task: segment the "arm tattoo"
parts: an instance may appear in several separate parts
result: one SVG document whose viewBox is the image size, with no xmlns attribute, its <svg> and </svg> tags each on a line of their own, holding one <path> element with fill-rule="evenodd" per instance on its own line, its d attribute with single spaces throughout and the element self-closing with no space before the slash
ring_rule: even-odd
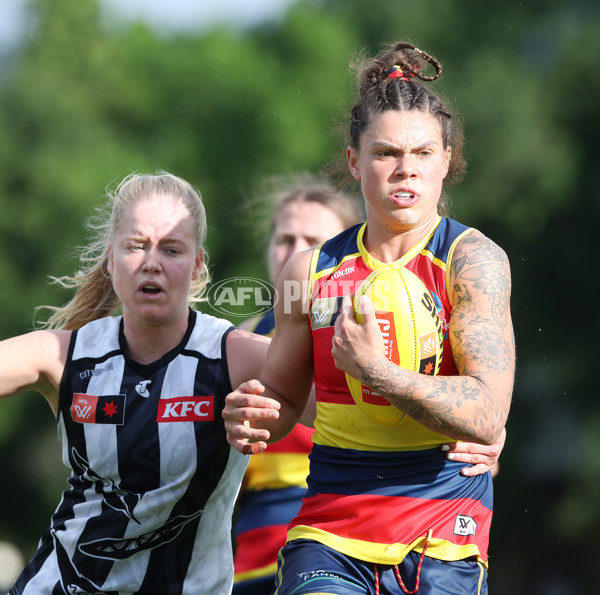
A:
<svg viewBox="0 0 600 595">
<path fill-rule="evenodd" d="M 490 300 L 492 317 L 495 323 L 504 326 L 507 321 L 507 315 L 510 298 L 510 271 L 506 256 L 500 248 L 486 238 L 470 235 L 461 241 L 462 256 L 454 260 L 452 264 L 452 269 L 456 279 L 465 281 L 472 284 L 473 288 L 481 291 Z M 466 299 L 470 301 L 471 297 L 467 289 L 467 295 L 463 296 L 459 295 L 458 305 L 462 307 L 462 301 Z M 460 284 L 456 283 L 453 289 L 460 291 Z"/>
<path fill-rule="evenodd" d="M 493 441 L 500 425 L 504 425 L 512 388 L 507 389 L 506 379 L 514 365 L 514 341 L 510 327 L 510 271 L 508 261 L 503 251 L 486 237 L 474 232 L 464 237 L 457 248 L 451 267 L 453 307 L 450 324 L 452 349 L 459 376 L 423 376 L 396 366 L 384 358 L 375 357 L 360 369 L 364 383 L 384 396 L 392 404 L 432 431 L 449 435 L 457 439 L 470 440 L 483 439 Z"/>
<path fill-rule="evenodd" d="M 465 419 L 459 410 L 469 401 L 477 401 L 485 398 L 478 385 L 464 377 L 456 376 L 452 377 L 442 376 L 420 378 L 383 358 L 360 368 L 364 381 L 368 386 L 382 394 L 389 402 L 432 431 L 443 434 L 448 433 L 457 439 L 471 440 L 476 434 L 489 438 L 489 430 L 493 423 L 481 409 L 472 420 Z M 426 393 L 423 399 L 415 399 L 415 393 Z M 385 392 L 393 387 L 393 392 Z"/>
</svg>

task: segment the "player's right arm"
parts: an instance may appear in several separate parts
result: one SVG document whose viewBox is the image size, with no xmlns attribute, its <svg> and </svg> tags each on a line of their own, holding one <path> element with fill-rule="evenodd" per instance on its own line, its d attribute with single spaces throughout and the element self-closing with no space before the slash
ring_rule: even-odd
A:
<svg viewBox="0 0 600 595">
<path fill-rule="evenodd" d="M 66 361 L 71 332 L 54 330 L 40 330 L 4 340 L 0 342 L 0 397 L 6 397 L 29 391 L 35 391 L 41 393 L 49 403 L 56 416 L 58 409 L 59 388 Z"/>
<path fill-rule="evenodd" d="M 427 376 L 395 365 L 386 358 L 373 306 L 367 296 L 360 298 L 365 320 L 364 326 L 356 322 L 351 300 L 347 297 L 342 304 L 340 315 L 336 321 L 332 352 L 337 367 L 376 391 L 392 404 L 429 429 L 457 440 L 491 445 L 500 437 L 507 420 L 513 387 L 515 363 L 515 349 L 510 310 L 510 269 L 507 256 L 496 244 L 478 232 L 472 232 L 457 242 L 448 276 L 448 295 L 453 308 L 449 324 L 449 331 L 452 350 L 459 376 Z"/>
<path fill-rule="evenodd" d="M 275 307 L 275 332 L 268 349 L 265 364 L 260 379 L 244 383 L 227 396 L 223 414 L 230 444 L 245 454 L 261 452 L 267 447 L 267 442 L 274 442 L 286 436 L 298 421 L 305 409 L 312 385 L 313 362 L 312 339 L 306 316 L 306 285 L 312 251 L 297 253 L 288 260 L 277 283 L 278 302 Z"/>
</svg>

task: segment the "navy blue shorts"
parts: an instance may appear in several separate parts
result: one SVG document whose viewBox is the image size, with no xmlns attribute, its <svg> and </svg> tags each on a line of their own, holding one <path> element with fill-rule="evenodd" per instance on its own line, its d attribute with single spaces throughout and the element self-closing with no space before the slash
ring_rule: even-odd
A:
<svg viewBox="0 0 600 595">
<path fill-rule="evenodd" d="M 275 595 L 376 595 L 376 574 L 378 575 L 380 595 L 403 595 L 415 590 L 420 553 L 410 552 L 397 569 L 406 590 L 400 586 L 394 566 L 375 564 L 350 557 L 312 540 L 297 540 L 289 543 L 280 551 L 278 565 L 278 587 Z M 448 562 L 424 556 L 419 575 L 419 587 L 416 595 L 487 595 L 487 570 L 483 564 L 473 559 Z"/>
</svg>

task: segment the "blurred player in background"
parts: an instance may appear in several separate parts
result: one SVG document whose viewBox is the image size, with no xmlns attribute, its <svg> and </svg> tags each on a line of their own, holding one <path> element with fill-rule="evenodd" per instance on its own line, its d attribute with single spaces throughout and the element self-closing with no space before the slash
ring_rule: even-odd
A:
<svg viewBox="0 0 600 595">
<path fill-rule="evenodd" d="M 270 595 L 274 592 L 278 550 L 285 544 L 288 522 L 298 513 L 306 488 L 306 478 L 309 468 L 308 454 L 311 450 L 313 429 L 299 423 L 284 439 L 273 445 L 261 456 L 251 458 L 245 475 L 234 528 L 235 542 L 235 574 L 234 595 Z M 336 191 L 334 187 L 320 178 L 303 175 L 286 182 L 284 190 L 266 196 L 270 210 L 270 236 L 267 253 L 270 282 L 275 284 L 285 264 L 292 255 L 316 245 L 361 221 L 356 200 L 345 194 Z M 246 322 L 242 328 L 271 337 L 275 329 L 274 311 L 269 311 Z M 306 411 L 310 425 L 315 413 Z"/>
<path fill-rule="evenodd" d="M 288 524 L 298 512 L 307 487 L 306 480 L 309 470 L 308 455 L 312 448 L 313 429 L 299 423 L 284 439 L 269 446 L 268 450 L 258 456 L 251 457 L 245 476 L 235 518 L 234 532 L 235 540 L 235 579 L 233 595 L 270 595 L 274 594 L 278 552 L 285 544 Z M 267 194 L 266 202 L 270 211 L 270 236 L 267 253 L 270 282 L 275 284 L 287 261 L 294 254 L 312 247 L 359 223 L 362 219 L 355 199 L 337 190 L 324 179 L 303 174 L 290 179 L 280 180 L 277 186 L 284 189 Z M 503 440 L 491 446 L 466 443 L 450 444 L 447 456 L 472 465 L 464 469 L 466 475 L 486 472 L 496 462 L 502 448 Z M 273 309 L 266 313 L 255 317 L 243 324 L 242 328 L 271 337 L 276 329 Z M 310 406 L 305 411 L 302 422 L 312 425 L 314 401 L 309 400 Z"/>
</svg>

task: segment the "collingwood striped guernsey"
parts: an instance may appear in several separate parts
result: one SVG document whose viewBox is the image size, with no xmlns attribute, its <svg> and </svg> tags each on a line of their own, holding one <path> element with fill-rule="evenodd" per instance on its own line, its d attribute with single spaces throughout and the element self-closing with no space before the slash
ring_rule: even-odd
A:
<svg viewBox="0 0 600 595">
<path fill-rule="evenodd" d="M 9 593 L 31 595 L 64 593 L 73 594 L 228 594 L 233 581 L 231 537 L 231 514 L 248 459 L 228 445 L 221 413 L 227 393 L 231 391 L 224 340 L 233 327 L 229 322 L 190 310 L 188 329 L 182 342 L 159 360 L 149 365 L 141 365 L 125 355 L 122 317 L 109 317 L 92 322 L 72 334 L 68 357 L 60 389 L 58 432 L 63 444 L 63 461 L 71 470 L 69 485 L 34 556 Z"/>
</svg>

